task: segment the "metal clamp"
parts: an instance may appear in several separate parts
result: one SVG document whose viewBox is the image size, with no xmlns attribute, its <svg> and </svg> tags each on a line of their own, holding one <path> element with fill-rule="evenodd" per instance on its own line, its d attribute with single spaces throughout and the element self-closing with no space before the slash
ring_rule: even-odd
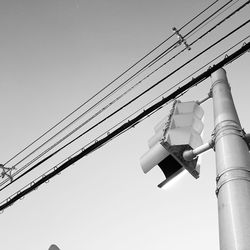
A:
<svg viewBox="0 0 250 250">
<path fill-rule="evenodd" d="M 225 120 L 217 124 L 212 134 L 213 138 L 213 139 L 215 142 L 215 144 L 224 136 L 232 134 L 239 136 L 243 138 L 244 138 L 245 134 L 244 130 L 241 127 L 238 123 L 232 120 Z"/>
<path fill-rule="evenodd" d="M 177 29 L 178 28 L 173 27 L 172 29 L 176 35 L 177 35 L 179 39 L 178 44 L 181 45 L 183 43 L 188 50 L 191 50 L 191 48 L 188 44 L 184 38 L 179 32 Z"/>
<path fill-rule="evenodd" d="M 215 192 L 217 196 L 218 196 L 220 189 L 227 183 L 232 181 L 241 180 L 249 181 L 250 183 L 250 169 L 246 168 L 242 168 L 236 167 L 234 168 L 229 168 L 220 173 L 216 178 L 217 187 Z"/>
<path fill-rule="evenodd" d="M 14 170 L 14 168 L 8 168 L 6 167 L 2 164 L 0 164 L 0 169 L 2 169 L 1 177 L 4 178 L 6 176 L 10 179 L 11 183 L 13 181 L 13 177 L 11 173 L 12 170 Z"/>
<path fill-rule="evenodd" d="M 213 89 L 216 85 L 220 83 L 224 83 L 224 81 L 220 79 L 217 80 L 213 82 L 211 87 L 210 90 L 211 91 L 213 91 Z M 227 83 L 229 90 L 231 90 L 231 87 L 229 83 Z"/>
</svg>

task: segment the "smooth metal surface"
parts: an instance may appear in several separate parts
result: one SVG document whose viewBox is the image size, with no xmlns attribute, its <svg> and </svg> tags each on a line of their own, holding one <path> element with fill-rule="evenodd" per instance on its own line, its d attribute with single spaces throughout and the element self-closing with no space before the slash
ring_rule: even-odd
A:
<svg viewBox="0 0 250 250">
<path fill-rule="evenodd" d="M 212 89 L 214 112 L 215 133 L 214 131 L 215 140 L 216 164 L 217 170 L 217 186 L 218 208 L 220 243 L 220 250 L 246 250 L 250 249 L 250 158 L 247 144 L 244 139 L 240 123 L 233 101 L 230 87 L 227 80 L 225 69 L 220 69 L 211 75 L 213 84 Z"/>
<path fill-rule="evenodd" d="M 203 99 L 199 101 L 197 101 L 197 104 L 200 105 L 210 99 L 211 97 L 210 93 L 209 92 L 208 96 Z"/>
<path fill-rule="evenodd" d="M 213 141 L 209 141 L 211 142 L 208 142 L 192 150 L 188 150 L 183 152 L 183 156 L 184 160 L 189 161 L 193 160 L 196 157 L 200 154 L 212 148 L 213 146 Z"/>
</svg>

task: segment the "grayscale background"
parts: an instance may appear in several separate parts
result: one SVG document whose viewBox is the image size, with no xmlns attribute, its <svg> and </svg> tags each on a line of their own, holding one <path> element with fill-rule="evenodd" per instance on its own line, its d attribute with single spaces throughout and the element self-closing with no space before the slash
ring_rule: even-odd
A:
<svg viewBox="0 0 250 250">
<path fill-rule="evenodd" d="M 213 1 L 199 0 L 153 0 L 0 0 L 0 164 L 5 162 L 107 84 L 171 34 L 174 26 L 178 28 L 208 6 Z M 103 147 L 85 157 L 39 188 L 11 206 L 0 215 L 0 248 L 6 250 L 46 250 L 54 243 L 62 250 L 95 250 L 99 249 L 116 250 L 180 250 L 184 249 L 201 250 L 219 250 L 217 213 L 215 157 L 212 150 L 201 156 L 201 176 L 197 181 L 187 173 L 179 182 L 165 190 L 157 189 L 157 184 L 164 180 L 163 174 L 156 168 L 146 175 L 141 170 L 139 158 L 148 150 L 147 141 L 153 134 L 153 126 L 169 113 L 171 105 L 167 105 L 131 130 L 113 140 Z M 82 138 L 27 177 L 0 193 L 1 201 L 44 172 L 132 113 L 182 79 L 249 34 L 249 24 L 238 32 L 164 82 L 148 95 L 121 112 L 117 116 Z M 190 51 L 185 52 L 146 81 L 135 92 L 116 104 L 111 110 L 114 110 L 137 94 L 163 77 L 249 18 L 249 5 L 239 13 L 219 27 L 205 39 L 195 44 Z M 246 54 L 225 68 L 230 82 L 235 103 L 242 125 L 246 132 L 250 131 L 249 100 L 250 54 Z M 180 99 L 186 101 L 206 98 L 212 81 L 208 79 L 190 91 Z M 212 100 L 208 100 L 203 106 L 205 112 L 204 123 L 204 141 L 209 141 L 213 128 Z M 239 0 L 234 7 L 210 24 L 210 27 L 244 2 Z M 220 0 L 215 7 L 199 19 L 199 22 L 227 1 Z M 199 23 L 196 21 L 180 33 L 184 34 Z M 165 48 L 177 40 L 175 35 Z M 77 134 L 84 132 L 83 127 Z M 110 111 L 100 116 L 105 117 Z"/>
</svg>

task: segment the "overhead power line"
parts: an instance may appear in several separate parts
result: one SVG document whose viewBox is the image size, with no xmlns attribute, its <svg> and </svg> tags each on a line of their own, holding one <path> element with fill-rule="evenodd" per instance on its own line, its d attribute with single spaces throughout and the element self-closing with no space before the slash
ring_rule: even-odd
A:
<svg viewBox="0 0 250 250">
<path fill-rule="evenodd" d="M 218 13 L 229 4 L 234 0 L 230 0 L 227 2 L 221 7 L 200 23 L 196 26 L 193 29 L 183 36 L 183 38 L 184 40 L 188 38 L 194 34 L 195 34 L 195 30 L 201 29 L 200 28 L 204 25 L 206 25 L 208 20 L 212 18 L 212 17 Z M 168 50 L 166 50 L 162 52 L 158 57 L 154 59 L 154 63 L 159 61 L 160 60 L 167 54 L 168 54 Z M 178 44 L 176 43 L 171 46 L 175 46 Z M 187 48 L 183 49 L 186 50 L 186 49 Z M 190 45 L 189 46 L 190 48 Z"/>
<path fill-rule="evenodd" d="M 192 32 L 188 35 L 186 35 L 186 39 L 190 38 L 192 36 L 198 32 L 206 26 L 213 21 L 218 17 L 224 13 L 238 3 L 241 0 L 237 0 L 235 1 L 230 5 L 226 8 L 224 10 L 220 9 L 222 11 L 220 12 L 219 10 L 217 15 L 214 15 L 214 17 L 209 19 L 210 20 L 207 20 L 198 28 L 194 31 Z M 229 4 L 231 2 L 230 0 Z M 225 5 L 224 7 L 226 7 Z M 227 6 L 227 3 L 226 4 Z"/>
<path fill-rule="evenodd" d="M 184 51 L 185 51 L 186 48 L 185 48 L 171 58 L 166 62 L 161 65 L 141 80 L 131 87 L 117 98 L 100 110 L 98 111 L 86 121 L 78 126 L 74 130 L 70 132 L 61 139 L 45 150 L 32 160 L 26 164 L 20 169 L 12 175 L 17 175 L 40 158 L 62 142 L 81 128 L 108 108 L 124 96 L 150 76 L 164 66 L 175 58 Z M 12 168 L 14 168 L 29 157 L 30 156 L 36 152 L 61 133 L 67 128 L 75 122 L 81 117 L 94 108 L 97 104 L 93 106 L 78 117 L 69 124 L 54 135 L 43 143 L 38 147 L 15 164 Z M 245 5 L 249 3 L 249 0 L 248 2 L 241 6 L 235 11 L 218 23 L 218 24 L 213 27 L 208 31 L 191 43 L 191 45 L 195 44 L 196 42 L 213 30 L 221 24 L 226 20 L 237 12 L 241 9 L 245 7 Z M 225 4 L 218 10 L 209 16 L 211 17 L 216 13 L 222 9 L 224 7 L 231 1 L 230 1 Z M 197 28 L 201 25 L 197 25 L 196 28 Z M 136 75 L 132 75 L 133 78 Z M 203 21 L 201 24 L 205 23 Z M 192 31 L 194 30 L 196 29 L 192 29 Z M 189 31 L 189 33 L 187 35 L 191 33 Z M 209 18 L 205 19 L 208 20 Z M 149 65 L 148 63 L 146 66 Z M 100 100 L 103 101 L 104 99 Z M 105 98 L 108 96 L 104 97 Z"/>
<path fill-rule="evenodd" d="M 250 38 L 250 34 L 248 36 L 242 39 L 228 49 L 224 51 L 213 59 L 198 69 L 193 72 L 189 75 L 174 85 L 172 86 L 160 95 L 153 99 L 142 107 L 121 121 L 111 128 L 110 128 L 105 132 L 97 137 L 82 148 L 85 148 L 97 141 L 114 129 L 128 120 L 135 116 L 139 111 L 143 110 L 158 99 L 178 86 L 185 81 L 189 79 L 195 75 L 197 73 L 208 66 L 223 55 L 227 56 L 226 52 L 227 53 L 243 42 Z M 39 162 L 13 180 L 6 185 L 4 187 L 0 188 L 0 192 L 10 185 L 30 172 L 34 169 L 48 160 L 52 157 L 58 152 L 56 150 L 56 152 L 50 155 Z M 72 157 L 78 153 L 80 151 L 77 151 L 67 158 L 67 159 Z M 63 164 L 62 163 L 61 161 L 58 165 L 59 165 Z M 159 110 L 157 110 L 153 112 L 157 112 Z M 147 116 L 145 119 L 150 116 Z M 63 146 L 66 147 L 67 145 Z M 50 172 L 51 170 L 47 171 Z"/>
<path fill-rule="evenodd" d="M 235 60 L 245 53 L 245 52 L 250 50 L 250 42 L 248 42 L 238 50 L 232 54 L 226 57 L 218 63 L 214 65 L 204 72 L 195 78 L 194 78 L 186 84 L 175 91 L 157 103 L 153 105 L 131 120 L 121 126 L 109 134 L 104 138 L 98 141 L 94 144 L 90 146 L 77 155 L 73 157 L 54 170 L 54 171 L 44 176 L 36 182 L 33 182 L 24 189 L 20 191 L 3 201 L 0 205 L 0 211 L 1 211 L 11 205 L 16 201 L 32 191 L 56 175 L 88 154 L 92 152 L 105 144 L 113 138 L 139 123 L 141 119 L 151 114 L 156 110 L 163 106 L 163 105 L 176 98 L 185 92 L 190 88 L 200 83 L 210 76 L 214 72 Z M 164 77 L 158 82 L 164 81 L 166 77 Z"/>
<path fill-rule="evenodd" d="M 144 56 L 127 69 L 121 74 L 119 75 L 113 80 L 105 86 L 90 98 L 66 116 L 57 123 L 28 145 L 23 149 L 16 154 L 3 164 L 4 166 L 11 162 L 14 159 L 25 151 L 57 127 L 70 117 L 87 104 L 91 101 L 101 93 L 116 82 L 119 79 L 127 73 L 133 68 L 158 49 L 165 43 L 169 40 L 175 35 L 173 34 L 167 38 L 150 51 Z M 220 0 L 215 0 L 217 1 L 214 1 L 207 7 L 182 26 L 179 30 L 179 31 L 186 27 L 187 26 L 204 13 L 219 1 Z M 101 100 L 96 103 L 91 109 L 92 110 L 95 106 L 97 106 L 116 91 L 124 85 L 119 85 L 116 89 L 112 91 L 106 96 Z M 25 157 L 15 165 L 15 166 L 22 162 L 25 158 L 26 159 L 35 152 L 43 146 L 45 144 L 41 144 L 43 145 L 31 153 L 26 157 Z M 49 139 L 49 141 L 59 134 L 63 131 L 66 129 L 64 129 L 58 132 L 61 132 L 59 133 Z M 85 114 L 91 110 L 87 110 L 86 112 L 75 120 L 74 121 L 74 122 L 84 115 Z M 131 77 L 133 77 L 138 73 L 138 71 L 136 74 Z M 126 83 L 128 80 L 124 82 Z M 168 48 L 171 49 L 172 47 Z M 64 127 L 67 128 L 68 126 Z"/>
<path fill-rule="evenodd" d="M 76 138 L 74 139 L 46 158 L 50 158 L 72 143 L 77 139 L 78 139 L 99 125 L 119 112 L 127 106 L 129 105 L 158 85 L 163 81 L 161 81 L 156 83 L 141 93 L 124 105 L 112 113 L 80 135 Z M 192 58 L 167 75 L 164 79 L 164 80 L 168 78 L 190 63 L 213 47 L 246 25 L 250 22 L 250 19 L 249 19 L 241 25 L 220 39 Z M 14 177 L 24 170 L 33 163 L 47 153 L 56 146 L 63 141 L 80 128 L 84 125 L 84 124 L 79 126 L 74 130 L 65 136 L 60 140 L 47 149 L 39 155 L 34 159 L 18 170 L 12 174 L 12 177 Z M 214 28 L 220 26 L 217 24 L 208 31 L 205 33 L 207 34 L 213 30 Z M 4 185 L 9 180 L 7 179 L 6 179 L 0 183 L 0 186 Z M 221 23 L 228 19 L 228 16 L 218 23 Z M 201 39 L 200 38 L 199 36 L 192 44 L 193 44 L 197 41 Z M 38 166 L 42 164 L 39 163 L 34 166 Z M 238 8 L 234 13 L 238 12 L 239 8 Z M 229 16 L 233 16 L 232 12 Z M 242 5 L 240 8 L 243 8 Z M 204 37 L 204 33 L 202 36 Z M 247 2 L 250 3 L 250 1 Z M 41 161 L 44 162 L 44 160 Z"/>
</svg>

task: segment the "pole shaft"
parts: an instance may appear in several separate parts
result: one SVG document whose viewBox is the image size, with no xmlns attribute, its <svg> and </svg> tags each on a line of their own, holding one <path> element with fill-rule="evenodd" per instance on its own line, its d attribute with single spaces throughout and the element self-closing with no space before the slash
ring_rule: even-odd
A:
<svg viewBox="0 0 250 250">
<path fill-rule="evenodd" d="M 212 89 L 214 112 L 214 117 L 215 129 L 214 133 L 216 158 L 217 178 L 218 213 L 219 221 L 220 250 L 245 250 L 250 249 L 250 158 L 247 145 L 242 136 L 243 135 L 240 123 L 234 104 L 231 93 L 231 90 L 227 80 L 225 69 L 220 69 L 212 74 L 212 80 L 213 84 Z"/>
</svg>

